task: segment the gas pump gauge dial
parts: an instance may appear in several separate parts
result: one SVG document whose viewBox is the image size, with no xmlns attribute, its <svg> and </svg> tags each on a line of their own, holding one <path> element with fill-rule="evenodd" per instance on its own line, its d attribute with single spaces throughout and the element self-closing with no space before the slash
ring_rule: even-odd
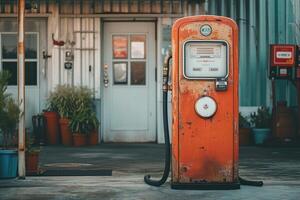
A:
<svg viewBox="0 0 300 200">
<path fill-rule="evenodd" d="M 195 106 L 196 113 L 200 116 L 204 118 L 208 118 L 212 117 L 215 113 L 217 109 L 217 105 L 214 99 L 210 97 L 206 96 L 204 97 L 202 97 L 196 101 Z"/>
</svg>

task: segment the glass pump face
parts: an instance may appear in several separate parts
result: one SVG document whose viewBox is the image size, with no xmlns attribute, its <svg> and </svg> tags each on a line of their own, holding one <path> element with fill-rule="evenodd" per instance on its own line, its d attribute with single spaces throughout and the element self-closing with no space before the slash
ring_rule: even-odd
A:
<svg viewBox="0 0 300 200">
<path fill-rule="evenodd" d="M 184 44 L 184 74 L 185 78 L 190 79 L 209 79 L 226 78 L 228 75 L 228 44 L 224 41 L 189 41 Z"/>
</svg>

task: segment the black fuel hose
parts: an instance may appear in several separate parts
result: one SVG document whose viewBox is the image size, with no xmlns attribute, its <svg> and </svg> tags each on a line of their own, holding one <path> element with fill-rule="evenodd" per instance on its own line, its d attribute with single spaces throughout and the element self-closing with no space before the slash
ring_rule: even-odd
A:
<svg viewBox="0 0 300 200">
<path fill-rule="evenodd" d="M 169 68 L 169 63 L 172 57 L 168 56 L 165 61 L 164 63 L 163 78 L 163 82 L 164 86 L 163 87 L 163 125 L 164 129 L 165 149 L 165 165 L 163 175 L 160 180 L 151 180 L 151 176 L 149 175 L 144 176 L 144 182 L 149 185 L 158 187 L 164 184 L 168 178 L 170 170 L 171 155 L 170 150 L 171 152 L 170 143 L 169 131 L 168 114 L 168 91 L 169 73 L 170 69 Z"/>
<path fill-rule="evenodd" d="M 251 186 L 262 187 L 263 185 L 263 181 L 256 181 L 248 180 L 244 179 L 239 176 L 239 181 L 241 185 L 246 185 Z"/>
</svg>

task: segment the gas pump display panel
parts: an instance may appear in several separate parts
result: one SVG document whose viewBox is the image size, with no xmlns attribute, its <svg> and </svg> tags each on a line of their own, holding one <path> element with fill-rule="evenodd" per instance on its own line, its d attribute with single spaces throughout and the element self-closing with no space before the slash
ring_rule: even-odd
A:
<svg viewBox="0 0 300 200">
<path fill-rule="evenodd" d="M 183 63 L 184 61 L 183 70 L 183 74 L 185 78 L 190 79 L 211 79 L 226 78 L 228 75 L 228 65 L 229 67 L 228 58 L 228 44 L 224 41 L 198 41 L 192 40 L 194 41 L 188 41 L 184 43 L 184 56 Z"/>
</svg>

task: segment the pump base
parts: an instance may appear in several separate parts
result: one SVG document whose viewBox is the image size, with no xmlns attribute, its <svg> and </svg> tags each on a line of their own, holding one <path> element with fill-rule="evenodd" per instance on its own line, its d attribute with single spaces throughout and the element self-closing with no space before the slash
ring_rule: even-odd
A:
<svg viewBox="0 0 300 200">
<path fill-rule="evenodd" d="M 232 183 L 171 183 L 171 187 L 172 189 L 181 190 L 231 190 L 240 189 L 240 183 L 238 182 L 234 182 Z"/>
</svg>

